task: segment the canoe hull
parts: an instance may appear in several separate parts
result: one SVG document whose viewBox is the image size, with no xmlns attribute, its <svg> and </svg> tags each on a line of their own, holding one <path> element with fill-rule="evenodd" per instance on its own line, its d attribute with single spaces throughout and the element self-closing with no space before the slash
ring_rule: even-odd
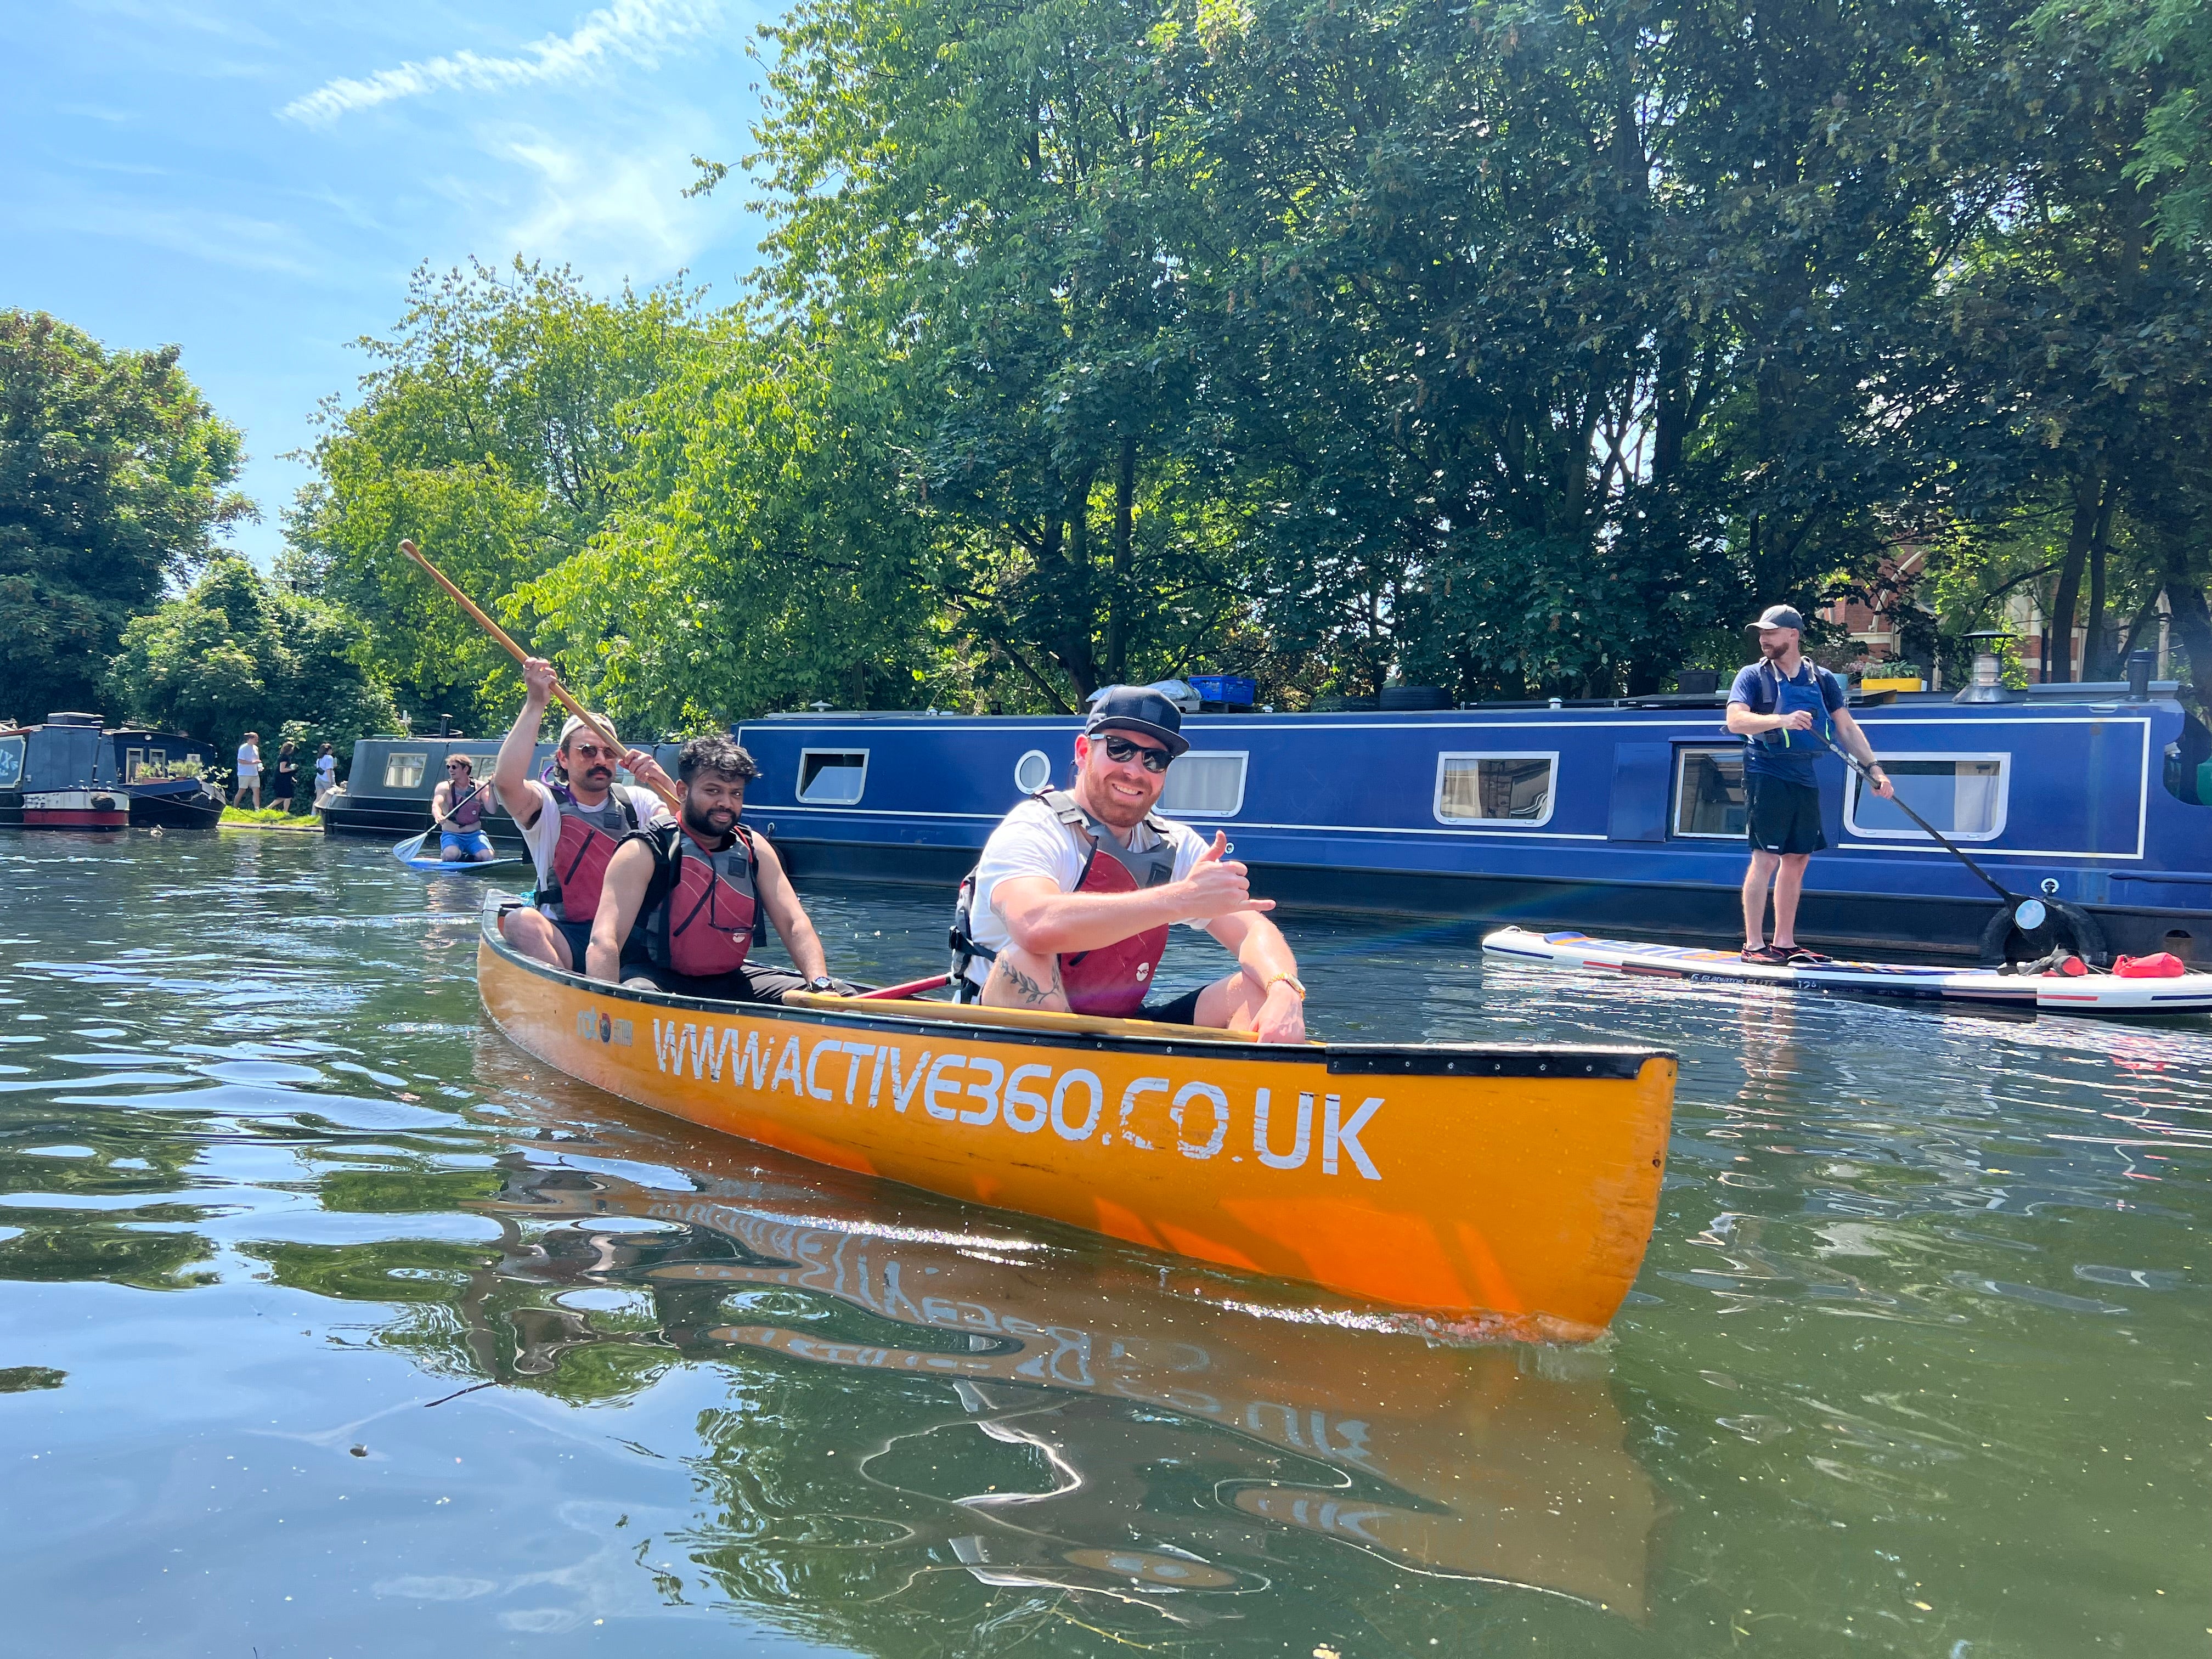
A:
<svg viewBox="0 0 2212 1659">
<path fill-rule="evenodd" d="M 1586 1340 L 1609 1322 L 1637 1273 L 1655 1220 L 1676 1073 L 1670 1054 L 1609 1048 L 1273 1046 L 1212 1041 L 1161 1041 L 972 1027 L 918 1017 L 702 1003 L 589 981 L 522 959 L 497 937 L 495 902 L 487 906 L 477 970 L 486 1010 L 517 1045 L 556 1069 L 648 1108 L 817 1162 L 1073 1225 L 1225 1267 L 1273 1275 L 1508 1334 L 1562 1340 Z"/>
</svg>

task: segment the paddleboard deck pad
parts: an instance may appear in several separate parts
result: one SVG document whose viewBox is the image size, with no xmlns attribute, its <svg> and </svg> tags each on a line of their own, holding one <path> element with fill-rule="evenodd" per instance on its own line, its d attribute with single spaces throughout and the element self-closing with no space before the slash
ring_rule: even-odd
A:
<svg viewBox="0 0 2212 1659">
<path fill-rule="evenodd" d="M 423 872 L 479 873 L 496 872 L 503 874 L 527 863 L 526 860 L 511 855 L 501 855 L 484 861 L 447 860 L 436 856 L 408 856 L 403 851 L 410 843 L 403 841 L 393 848 L 393 855 L 408 868 Z"/>
<path fill-rule="evenodd" d="M 1993 969 L 1838 961 L 1819 965 L 1778 966 L 1744 962 L 1737 951 L 1604 939 L 1571 932 L 1540 933 L 1510 927 L 1486 935 L 1482 946 L 1487 955 L 1656 980 L 1749 984 L 1965 1006 L 2106 1016 L 2141 1016 L 2212 1012 L 2212 973 L 2163 978 L 2119 978 L 2106 973 L 2075 977 L 2002 974 Z"/>
</svg>

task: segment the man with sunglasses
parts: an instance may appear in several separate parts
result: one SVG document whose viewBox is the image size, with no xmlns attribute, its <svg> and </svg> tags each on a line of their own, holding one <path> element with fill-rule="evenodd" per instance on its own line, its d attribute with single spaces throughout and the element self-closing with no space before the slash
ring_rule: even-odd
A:
<svg viewBox="0 0 2212 1659">
<path fill-rule="evenodd" d="M 492 782 L 501 802 L 520 828 L 537 870 L 537 888 L 532 905 L 508 911 L 502 921 L 503 937 L 527 956 L 567 970 L 584 969 L 607 864 L 623 837 L 641 828 L 674 821 L 652 789 L 616 783 L 616 769 L 627 767 L 633 777 L 672 782 L 645 750 L 611 751 L 575 717 L 562 726 L 547 782 L 528 775 L 556 675 L 550 661 L 532 657 L 524 663 L 525 702 L 498 755 Z"/>
<path fill-rule="evenodd" d="M 440 782 L 434 791 L 431 811 L 439 834 L 441 860 L 488 862 L 494 857 L 494 847 L 480 823 L 489 802 L 483 787 L 473 780 L 472 760 L 467 755 L 453 755 L 447 760 L 447 779 Z"/>
<path fill-rule="evenodd" d="M 969 982 L 986 1006 L 1045 1009 L 1255 1031 L 1263 1042 L 1304 1041 L 1304 991 L 1289 945 L 1265 915 L 1273 902 L 1251 896 L 1246 866 L 1226 859 L 1227 842 L 1218 832 L 1210 846 L 1192 829 L 1153 813 L 1171 761 L 1188 749 L 1175 703 L 1150 689 L 1115 685 L 1101 695 L 1074 746 L 1075 775 L 1067 791 L 1046 790 L 1017 805 L 992 834 L 964 890 L 954 930 Z M 1176 998 L 1146 1000 L 1175 922 L 1204 929 L 1238 959 L 1237 973 Z"/>
</svg>

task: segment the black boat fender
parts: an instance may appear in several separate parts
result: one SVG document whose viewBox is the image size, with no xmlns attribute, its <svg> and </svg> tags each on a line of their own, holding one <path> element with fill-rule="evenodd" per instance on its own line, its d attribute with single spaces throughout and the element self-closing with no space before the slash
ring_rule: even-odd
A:
<svg viewBox="0 0 2212 1659">
<path fill-rule="evenodd" d="M 1995 965 L 2034 960 L 2060 950 L 2080 957 L 2090 968 L 2103 969 L 2110 960 L 2106 938 L 2097 920 L 2081 908 L 2051 899 L 2044 900 L 2047 917 L 2042 926 L 2031 931 L 2020 929 L 2009 908 L 2001 908 L 1988 923 L 1981 941 L 1981 957 L 1985 964 Z"/>
</svg>

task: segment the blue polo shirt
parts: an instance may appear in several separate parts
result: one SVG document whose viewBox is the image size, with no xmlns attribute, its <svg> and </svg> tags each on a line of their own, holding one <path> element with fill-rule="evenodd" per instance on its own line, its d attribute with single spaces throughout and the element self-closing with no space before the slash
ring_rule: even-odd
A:
<svg viewBox="0 0 2212 1659">
<path fill-rule="evenodd" d="M 1753 714 L 1770 714 L 1777 712 L 1778 695 L 1785 685 L 1790 689 L 1790 705 L 1810 709 L 1814 696 L 1829 714 L 1848 704 L 1848 690 L 1840 678 L 1802 659 L 1796 674 L 1785 680 L 1765 661 L 1747 665 L 1736 674 L 1728 702 L 1744 703 Z M 1747 775 L 1769 777 L 1815 787 L 1814 759 L 1826 751 L 1817 737 L 1803 732 L 1775 732 L 1746 735 L 1745 768 Z M 1832 727 L 1822 721 L 1823 729 L 1832 741 Z"/>
</svg>

